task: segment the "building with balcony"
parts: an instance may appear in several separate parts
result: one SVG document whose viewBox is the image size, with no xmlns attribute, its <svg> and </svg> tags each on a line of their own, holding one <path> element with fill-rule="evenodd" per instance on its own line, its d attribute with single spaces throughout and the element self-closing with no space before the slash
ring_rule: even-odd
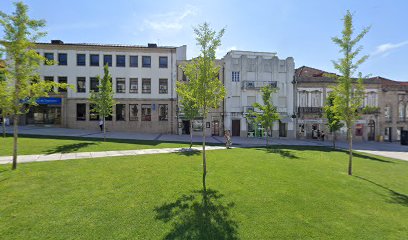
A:
<svg viewBox="0 0 408 240">
<path fill-rule="evenodd" d="M 54 40 L 49 43 L 36 43 L 36 51 L 46 58 L 56 62 L 52 65 L 41 65 L 39 72 L 41 77 L 46 80 L 70 84 L 73 88 L 62 91 L 58 94 L 53 94 L 49 98 L 39 99 L 39 105 L 30 109 L 24 120 L 25 124 L 51 124 L 71 128 L 98 129 L 99 115 L 91 111 L 93 107 L 89 101 L 90 91 L 98 91 L 98 81 L 97 76 L 103 76 L 103 66 L 108 63 L 110 73 L 112 77 L 112 86 L 116 103 L 114 107 L 112 116 L 107 118 L 106 124 L 107 130 L 120 131 L 128 131 L 156 133 L 176 133 L 177 129 L 176 107 L 177 103 L 175 88 L 175 84 L 177 76 L 177 60 L 186 60 L 186 46 L 176 47 L 165 47 L 152 44 L 145 46 L 102 44 L 90 44 L 64 43 L 59 40 Z"/>
<path fill-rule="evenodd" d="M 224 125 L 226 130 L 231 130 L 233 136 L 254 136 L 256 133 L 263 132 L 260 126 L 251 125 L 247 120 L 248 112 L 253 109 L 252 105 L 256 102 L 262 103 L 262 95 L 260 90 L 262 86 L 271 85 L 279 90 L 273 96 L 273 103 L 278 109 L 281 115 L 281 119 L 275 123 L 272 133 L 272 137 L 295 137 L 295 125 L 292 117 L 295 113 L 293 102 L 294 98 L 292 81 L 294 76 L 294 61 L 292 57 L 284 59 L 279 59 L 275 53 L 243 51 L 236 51 L 235 50 L 227 53 L 222 60 L 224 64 L 224 84 L 227 91 L 227 95 L 225 99 L 224 118 Z"/>
</svg>

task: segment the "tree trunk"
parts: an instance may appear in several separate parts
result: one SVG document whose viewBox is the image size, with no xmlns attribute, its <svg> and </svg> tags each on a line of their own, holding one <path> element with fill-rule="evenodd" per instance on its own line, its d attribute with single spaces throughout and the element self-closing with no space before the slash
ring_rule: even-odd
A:
<svg viewBox="0 0 408 240">
<path fill-rule="evenodd" d="M 267 128 L 266 134 L 264 133 L 266 137 L 266 147 L 268 147 L 269 143 L 268 134 L 269 130 Z"/>
<path fill-rule="evenodd" d="M 205 139 L 206 141 L 205 136 L 206 138 L 205 133 L 205 129 L 203 124 L 202 131 L 203 132 L 202 135 L 203 139 L 202 141 L 202 145 L 203 153 L 202 151 L 203 161 L 203 191 L 206 192 L 206 172 L 207 174 L 206 169 L 206 158 L 205 143 Z M 204 119 L 203 122 L 204 124 Z"/>
<path fill-rule="evenodd" d="M 2 116 L 3 122 L 2 124 L 3 138 L 7 137 L 6 136 L 6 125 L 5 127 L 6 124 L 5 115 Z"/>
<path fill-rule="evenodd" d="M 333 144 L 333 149 L 336 149 L 336 143 L 335 145 L 336 141 L 336 131 L 331 132 L 333 133 L 332 139 L 333 138 L 332 140 Z"/>
<path fill-rule="evenodd" d="M 13 157 L 12 170 L 15 170 L 17 167 L 17 154 L 18 144 L 17 146 L 18 140 L 18 116 L 16 113 L 13 117 L 13 152 Z"/>
<path fill-rule="evenodd" d="M 352 150 L 352 134 L 350 126 L 348 129 L 348 133 L 349 149 L 349 160 L 348 171 L 348 175 L 352 176 L 352 159 L 353 155 Z"/>
<path fill-rule="evenodd" d="M 105 117 L 103 117 L 103 128 L 104 142 L 106 142 L 106 128 L 105 121 Z"/>
<path fill-rule="evenodd" d="M 190 149 L 191 149 L 193 144 L 193 140 L 191 139 L 193 139 L 192 128 L 192 122 L 190 119 L 189 129 L 190 127 Z"/>
</svg>

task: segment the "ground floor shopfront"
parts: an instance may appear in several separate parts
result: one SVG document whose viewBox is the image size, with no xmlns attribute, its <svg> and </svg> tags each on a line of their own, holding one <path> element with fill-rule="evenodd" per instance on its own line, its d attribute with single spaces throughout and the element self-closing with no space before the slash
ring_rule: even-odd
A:
<svg viewBox="0 0 408 240">
<path fill-rule="evenodd" d="M 191 130 L 194 136 L 202 136 L 202 132 L 204 128 L 206 136 L 224 136 L 224 132 L 223 115 L 220 111 L 215 111 L 213 112 L 209 112 L 206 119 L 201 118 L 197 118 L 193 120 L 186 119 L 182 113 L 178 115 L 178 135 L 190 135 Z"/>
</svg>

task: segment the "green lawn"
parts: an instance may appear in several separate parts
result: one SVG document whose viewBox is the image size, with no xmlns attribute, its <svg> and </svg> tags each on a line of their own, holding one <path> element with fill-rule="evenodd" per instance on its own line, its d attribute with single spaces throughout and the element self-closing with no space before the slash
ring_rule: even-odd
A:
<svg viewBox="0 0 408 240">
<path fill-rule="evenodd" d="M 174 143 L 154 141 L 107 139 L 107 141 L 103 143 L 103 139 L 95 138 L 56 137 L 45 136 L 26 136 L 22 137 L 19 137 L 18 154 L 20 155 L 35 154 L 44 154 L 78 152 L 91 152 L 115 150 L 127 150 L 146 149 L 161 148 L 184 147 L 188 147 L 189 143 Z M 0 138 L 0 156 L 7 156 L 12 155 L 13 143 L 13 138 L 10 136 L 5 138 Z"/>
<path fill-rule="evenodd" d="M 343 152 L 332 152 L 324 148 L 298 147 L 283 147 L 279 150 L 249 149 L 217 150 L 208 152 L 208 193 L 204 197 L 201 191 L 201 156 L 197 154 L 165 154 L 20 164 L 17 171 L 9 170 L 10 166 L 0 166 L 0 239 L 371 239 L 408 239 L 408 162 L 362 155 L 354 159 L 354 176 L 347 176 L 347 154 Z"/>
</svg>

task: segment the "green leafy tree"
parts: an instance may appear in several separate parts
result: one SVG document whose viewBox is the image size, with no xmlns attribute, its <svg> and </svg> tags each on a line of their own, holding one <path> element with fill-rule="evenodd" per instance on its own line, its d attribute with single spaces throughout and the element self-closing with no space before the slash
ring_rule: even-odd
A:
<svg viewBox="0 0 408 240">
<path fill-rule="evenodd" d="M 210 28 L 209 23 L 205 23 L 193 29 L 196 36 L 197 44 L 200 48 L 200 55 L 187 64 L 183 68 L 185 74 L 189 80 L 189 88 L 190 92 L 180 90 L 178 91 L 181 99 L 188 99 L 193 101 L 204 119 L 206 118 L 210 109 L 214 108 L 218 108 L 225 96 L 226 91 L 222 83 L 218 77 L 220 67 L 215 65 L 216 54 L 216 50 L 221 44 L 221 39 L 226 29 L 221 29 L 218 33 Z M 207 172 L 206 161 L 206 153 L 205 149 L 206 143 L 206 135 L 204 129 L 205 124 L 203 124 L 202 138 L 203 176 L 202 180 L 203 186 L 203 190 L 206 191 L 206 176 Z"/>
<path fill-rule="evenodd" d="M 344 121 L 347 129 L 347 136 L 349 148 L 349 155 L 348 174 L 352 176 L 352 159 L 353 155 L 352 150 L 352 127 L 359 116 L 359 109 L 362 105 L 364 97 L 364 89 L 362 83 L 363 78 L 361 72 L 358 73 L 358 78 L 353 78 L 353 76 L 357 71 L 358 67 L 368 58 L 368 54 L 357 59 L 357 55 L 361 52 L 363 46 L 357 46 L 358 42 L 366 35 L 370 28 L 365 28 L 358 34 L 354 38 L 353 17 L 349 10 L 347 12 L 343 20 L 344 27 L 341 37 L 333 37 L 332 41 L 340 47 L 340 52 L 343 56 L 336 61 L 333 61 L 334 67 L 341 74 L 332 76 L 337 79 L 337 84 L 333 89 L 334 96 L 333 107 L 334 111 L 340 120 Z"/>
<path fill-rule="evenodd" d="M 0 109 L 3 122 L 2 121 L 2 126 L 3 138 L 7 137 L 6 136 L 6 131 L 5 127 L 6 123 L 6 118 L 11 112 L 12 101 L 11 94 L 12 94 L 10 86 L 6 81 L 5 74 L 5 66 L 3 60 L 0 60 Z"/>
<path fill-rule="evenodd" d="M 5 67 L 5 75 L 7 84 L 10 86 L 12 107 L 11 105 L 11 112 L 13 116 L 13 159 L 12 170 L 17 168 L 18 132 L 19 115 L 27 113 L 30 107 L 37 105 L 36 100 L 40 97 L 48 97 L 48 93 L 53 89 L 56 91 L 60 88 L 66 88 L 68 84 L 61 84 L 45 81 L 39 78 L 38 71 L 41 62 L 47 60 L 35 51 L 35 41 L 44 36 L 45 32 L 38 31 L 45 26 L 45 20 L 36 20 L 30 19 L 27 13 L 29 7 L 21 2 L 14 3 L 16 8 L 15 12 L 10 15 L 0 11 L 0 24 L 3 28 L 4 32 L 3 38 L 0 42 L 2 47 L 1 51 L 5 52 L 7 57 L 7 63 Z M 50 65 L 52 62 L 45 61 Z"/>
<path fill-rule="evenodd" d="M 277 110 L 277 108 L 273 103 L 272 99 L 273 93 L 276 93 L 277 89 L 269 85 L 267 85 L 261 88 L 262 95 L 263 105 L 259 103 L 254 103 L 253 106 L 254 108 L 260 110 L 258 111 L 253 110 L 249 112 L 249 116 L 251 116 L 256 124 L 260 124 L 267 132 L 266 137 L 266 148 L 269 144 L 269 139 L 268 135 L 272 136 L 273 125 L 275 121 L 280 120 L 280 115 Z"/>
<path fill-rule="evenodd" d="M 336 147 L 336 132 L 342 128 L 344 124 L 341 122 L 340 118 L 336 113 L 334 107 L 334 99 L 335 97 L 333 93 L 331 92 L 328 97 L 326 101 L 326 103 L 324 107 L 325 116 L 327 120 L 329 129 L 332 135 L 333 148 L 335 149 Z"/>
<path fill-rule="evenodd" d="M 179 99 L 182 111 L 184 114 L 184 118 L 190 120 L 190 148 L 191 148 L 193 144 L 192 137 L 192 121 L 196 118 L 200 116 L 200 114 L 199 109 L 190 93 L 192 92 L 192 85 L 187 82 L 188 83 L 177 82 L 176 85 L 177 85 L 176 90 L 179 96 L 183 96 L 185 97 Z"/>
<path fill-rule="evenodd" d="M 90 96 L 90 102 L 94 105 L 93 112 L 98 113 L 103 121 L 103 127 L 104 141 L 106 141 L 106 128 L 105 123 L 106 117 L 112 115 L 112 111 L 113 107 L 116 103 L 113 97 L 114 94 L 112 88 L 112 78 L 109 72 L 108 63 L 104 67 L 104 75 L 102 79 L 98 75 L 97 78 L 100 83 L 98 86 L 98 92 L 91 91 Z"/>
</svg>

